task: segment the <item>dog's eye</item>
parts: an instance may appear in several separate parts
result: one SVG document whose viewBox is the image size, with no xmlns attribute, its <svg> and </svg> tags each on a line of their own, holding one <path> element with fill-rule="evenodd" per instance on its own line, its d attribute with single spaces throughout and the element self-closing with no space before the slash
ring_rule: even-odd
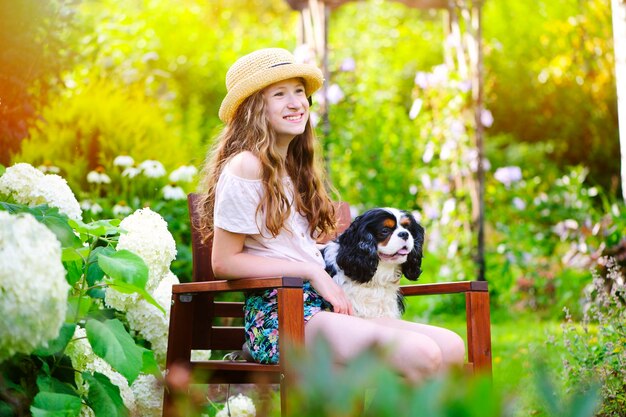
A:
<svg viewBox="0 0 626 417">
<path fill-rule="evenodd" d="M 388 236 L 392 231 L 392 229 L 388 227 L 383 227 L 379 232 L 379 236 L 384 237 Z"/>
</svg>

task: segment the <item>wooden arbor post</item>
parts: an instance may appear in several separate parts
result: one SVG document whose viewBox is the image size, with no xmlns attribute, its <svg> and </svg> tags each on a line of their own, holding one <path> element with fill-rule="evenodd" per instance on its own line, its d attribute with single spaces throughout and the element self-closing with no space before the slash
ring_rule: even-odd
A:
<svg viewBox="0 0 626 417">
<path fill-rule="evenodd" d="M 471 81 L 472 93 L 474 140 L 477 162 L 476 175 L 469 185 L 472 204 L 472 228 L 477 238 L 476 243 L 475 260 L 477 267 L 477 280 L 485 280 L 484 231 L 484 131 L 482 122 L 483 108 L 483 85 L 482 20 L 482 8 L 483 0 L 395 0 L 409 7 L 424 9 L 439 9 L 446 10 L 446 29 L 447 37 L 444 48 L 446 64 L 451 68 L 455 68 L 462 76 Z M 323 134 L 326 138 L 330 132 L 329 111 L 326 96 L 326 89 L 330 79 L 330 73 L 328 67 L 328 24 L 331 10 L 352 0 L 286 0 L 292 9 L 300 12 L 300 23 L 297 37 L 299 46 L 306 47 L 314 53 L 318 65 L 322 68 L 326 81 L 322 90 L 324 100 L 320 103 Z"/>
</svg>

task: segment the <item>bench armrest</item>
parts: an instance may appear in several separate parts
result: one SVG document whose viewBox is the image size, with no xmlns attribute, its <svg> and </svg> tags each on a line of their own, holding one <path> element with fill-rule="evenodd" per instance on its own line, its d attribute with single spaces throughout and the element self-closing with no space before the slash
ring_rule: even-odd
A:
<svg viewBox="0 0 626 417">
<path fill-rule="evenodd" d="M 195 282 L 176 284 L 172 286 L 172 294 L 178 294 L 212 293 L 217 292 L 247 291 L 260 290 L 278 288 L 302 288 L 303 284 L 303 279 L 298 277 L 262 277 L 258 278 L 245 278 L 225 280 L 219 280 Z"/>
<path fill-rule="evenodd" d="M 400 287 L 403 295 L 405 296 L 420 295 L 445 294 L 475 292 L 488 292 L 488 285 L 486 281 L 458 281 L 454 282 L 432 283 L 426 284 L 404 285 Z"/>
</svg>

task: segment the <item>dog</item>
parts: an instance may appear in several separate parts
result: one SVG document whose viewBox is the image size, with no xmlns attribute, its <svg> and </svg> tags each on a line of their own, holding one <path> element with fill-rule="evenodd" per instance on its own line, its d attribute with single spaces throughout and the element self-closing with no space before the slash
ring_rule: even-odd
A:
<svg viewBox="0 0 626 417">
<path fill-rule="evenodd" d="M 369 210 L 357 217 L 345 231 L 323 248 L 322 252 L 326 266 L 326 270 L 336 283 L 342 287 L 352 304 L 355 315 L 364 318 L 374 318 L 385 317 L 400 318 L 405 309 L 404 299 L 400 292 L 399 281 L 403 275 L 410 280 L 416 281 L 420 276 L 423 253 L 424 229 L 409 212 L 393 208 L 377 208 Z"/>
</svg>

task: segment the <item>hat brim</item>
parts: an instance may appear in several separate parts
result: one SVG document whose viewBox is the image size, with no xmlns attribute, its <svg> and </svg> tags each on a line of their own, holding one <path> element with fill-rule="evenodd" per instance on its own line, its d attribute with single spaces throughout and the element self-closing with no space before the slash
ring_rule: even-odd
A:
<svg viewBox="0 0 626 417">
<path fill-rule="evenodd" d="M 223 122 L 228 123 L 233 117 L 240 104 L 247 98 L 256 92 L 261 90 L 268 86 L 277 82 L 293 78 L 302 78 L 304 82 L 305 91 L 308 98 L 316 91 L 320 89 L 323 83 L 323 75 L 320 69 L 315 66 L 308 64 L 285 64 L 278 66 L 269 68 L 237 83 L 227 94 L 221 104 L 219 111 L 219 117 Z"/>
</svg>

